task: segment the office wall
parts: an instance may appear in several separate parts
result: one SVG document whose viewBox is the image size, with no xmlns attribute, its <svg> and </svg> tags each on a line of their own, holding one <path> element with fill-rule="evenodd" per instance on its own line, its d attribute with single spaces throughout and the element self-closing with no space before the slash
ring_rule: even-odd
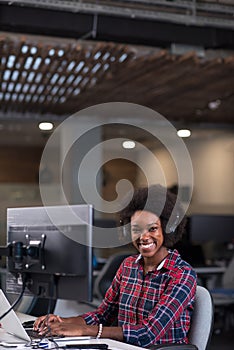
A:
<svg viewBox="0 0 234 350">
<path fill-rule="evenodd" d="M 3 183 L 38 183 L 38 177 L 39 165 L 41 154 L 43 149 L 40 147 L 19 147 L 21 146 L 14 147 L 0 146 L 0 182 Z"/>
<path fill-rule="evenodd" d="M 42 149 L 39 147 L 16 147 L 0 146 L 0 196 L 1 200 L 0 205 L 0 244 L 5 244 L 6 240 L 6 208 L 14 206 L 23 206 L 27 203 L 36 203 L 40 200 L 38 188 L 38 170 Z"/>
<path fill-rule="evenodd" d="M 233 214 L 234 212 L 234 135 L 228 132 L 224 134 L 217 134 L 215 138 L 209 139 L 209 135 L 207 132 L 207 137 L 199 140 L 199 142 L 195 142 L 191 139 L 187 143 L 193 163 L 194 171 L 194 194 L 191 209 L 194 212 L 220 213 Z"/>
<path fill-rule="evenodd" d="M 234 214 L 234 137 L 232 131 L 216 129 L 212 131 L 208 130 L 193 132 L 192 137 L 184 140 L 191 157 L 194 171 L 194 188 L 192 200 L 189 209 L 189 213 L 203 213 Z M 38 186 L 38 170 L 42 149 L 41 147 L 2 147 L 0 149 L 0 195 L 1 199 L 0 208 L 0 243 L 5 239 L 5 229 L 6 207 L 20 206 L 41 205 L 40 193 Z M 134 186 L 146 184 L 145 170 L 147 173 L 147 178 L 150 183 L 166 183 L 169 187 L 177 182 L 177 173 L 174 162 L 165 148 L 156 147 L 153 152 L 159 163 L 159 167 L 154 165 L 144 152 L 138 153 L 134 150 L 131 157 L 132 161 L 122 160 L 118 152 L 116 155 L 112 149 L 107 150 L 113 155 L 113 160 L 105 164 L 102 190 L 103 198 L 110 201 L 114 200 L 116 195 L 115 190 L 116 183 L 123 178 L 127 178 Z M 59 190 L 53 180 L 54 164 L 47 164 L 47 169 L 52 177 L 51 184 L 49 179 L 47 186 L 55 205 L 58 201 L 59 195 Z M 142 170 L 135 164 L 140 164 Z M 127 150 L 129 156 L 131 151 Z M 55 156 L 60 154 L 55 152 Z"/>
<path fill-rule="evenodd" d="M 189 209 L 189 213 L 201 213 L 234 214 L 234 133 L 226 131 L 209 132 L 208 130 L 201 133 L 196 133 L 190 138 L 184 140 L 190 154 L 193 166 L 194 180 L 194 184 L 192 200 Z M 153 151 L 163 170 L 165 177 L 165 182 L 169 187 L 177 183 L 177 172 L 173 161 L 168 152 L 163 148 L 158 148 Z M 152 163 L 146 156 L 144 152 L 139 153 L 138 163 L 140 162 L 150 175 L 149 179 L 150 183 L 161 182 L 160 170 L 157 165 Z M 137 176 L 137 184 L 144 184 L 144 180 L 141 176 Z"/>
<path fill-rule="evenodd" d="M 39 176 L 39 168 L 41 156 L 44 147 L 14 146 L 5 146 L 1 145 L 0 150 L 0 227 L 0 245 L 6 244 L 6 226 L 7 208 L 12 207 L 35 206 L 42 205 L 38 182 Z M 48 183 L 48 191 L 54 199 L 54 203 L 58 202 L 59 194 L 56 184 Z M 54 168 L 53 164 L 49 164 L 49 167 L 45 171 L 46 180 L 49 181 L 48 172 L 52 181 L 54 176 Z M 56 158 L 56 152 L 54 155 L 54 161 Z"/>
</svg>

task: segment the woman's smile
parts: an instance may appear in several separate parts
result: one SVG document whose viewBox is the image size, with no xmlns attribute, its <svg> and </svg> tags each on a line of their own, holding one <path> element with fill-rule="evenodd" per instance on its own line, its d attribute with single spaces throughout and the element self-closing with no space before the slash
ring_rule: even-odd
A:
<svg viewBox="0 0 234 350">
<path fill-rule="evenodd" d="M 141 242 L 141 240 L 138 244 L 139 249 L 148 250 L 150 250 L 156 246 L 156 243 L 153 241 L 150 242 L 146 241 Z"/>
</svg>

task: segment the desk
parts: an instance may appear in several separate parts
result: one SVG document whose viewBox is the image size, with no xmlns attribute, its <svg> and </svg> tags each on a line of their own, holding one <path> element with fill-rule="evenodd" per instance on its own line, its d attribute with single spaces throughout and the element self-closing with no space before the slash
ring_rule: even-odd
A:
<svg viewBox="0 0 234 350">
<path fill-rule="evenodd" d="M 226 271 L 226 267 L 214 266 L 207 266 L 203 267 L 195 267 L 194 269 L 196 272 L 198 276 L 201 280 L 204 287 L 208 287 L 207 284 L 207 280 L 212 276 L 216 276 L 221 275 Z"/>
<path fill-rule="evenodd" d="M 111 350 L 139 350 L 143 348 L 136 346 L 109 339 L 101 338 L 102 339 L 97 339 L 83 340 L 79 343 L 84 344 L 89 344 L 104 343 L 108 345 Z M 17 348 L 15 347 L 10 348 L 6 347 L 0 345 L 0 349 L 3 350 L 11 349 L 14 350 L 27 350 L 25 349 L 31 350 L 31 348 L 27 347 L 23 344 L 17 344 Z M 35 317 L 29 316 L 21 313 L 17 313 L 18 317 L 20 318 L 21 322 L 23 322 L 30 319 L 35 319 Z M 7 333 L 2 329 L 0 327 L 0 342 L 3 337 Z M 17 338 L 13 337 L 12 338 L 12 342 L 14 338 L 15 339 L 15 343 L 17 343 Z"/>
<path fill-rule="evenodd" d="M 226 271 L 226 267 L 214 266 L 207 266 L 205 267 L 196 267 L 194 268 L 197 274 L 218 274 L 222 273 L 221 274 L 225 272 Z"/>
<path fill-rule="evenodd" d="M 101 338 L 103 339 L 98 339 L 84 340 L 81 342 L 79 343 L 84 344 L 92 344 L 103 343 L 108 345 L 110 349 L 111 350 L 139 350 L 143 348 L 136 346 L 135 346 L 117 341 L 109 339 Z M 26 350 L 26 349 L 30 350 L 33 349 L 29 347 L 22 344 L 17 344 L 17 348 L 15 347 L 7 347 L 7 348 L 0 345 L 0 349 L 3 350 L 9 349 L 16 350 Z M 3 330 L 0 330 L 0 338 L 1 340 L 1 335 L 3 332 Z"/>
</svg>

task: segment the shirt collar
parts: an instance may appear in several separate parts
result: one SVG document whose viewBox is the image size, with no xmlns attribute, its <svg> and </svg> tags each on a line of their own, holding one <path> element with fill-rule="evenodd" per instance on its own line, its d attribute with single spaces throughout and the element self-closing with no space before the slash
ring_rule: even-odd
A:
<svg viewBox="0 0 234 350">
<path fill-rule="evenodd" d="M 168 254 L 162 261 L 159 265 L 158 264 L 157 270 L 161 270 L 163 267 L 170 270 L 171 269 L 173 268 L 177 259 L 179 254 L 178 254 L 177 250 L 168 250 Z M 143 255 L 139 254 L 136 259 L 137 264 L 141 260 L 142 256 Z"/>
</svg>

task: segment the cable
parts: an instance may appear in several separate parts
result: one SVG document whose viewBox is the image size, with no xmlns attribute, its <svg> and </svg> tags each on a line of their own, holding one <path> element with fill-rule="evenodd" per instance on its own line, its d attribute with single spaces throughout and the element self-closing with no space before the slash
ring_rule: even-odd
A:
<svg viewBox="0 0 234 350">
<path fill-rule="evenodd" d="M 55 295 L 56 300 L 57 298 L 57 280 L 55 275 L 53 275 L 50 277 L 49 292 L 48 301 L 47 314 L 49 314 L 53 312 L 52 307 L 52 300 Z"/>
<path fill-rule="evenodd" d="M 25 291 L 26 285 L 26 280 L 27 278 L 25 273 L 23 276 L 23 281 L 22 290 L 19 296 L 9 309 L 0 316 L 0 320 L 4 318 L 19 302 L 22 298 Z"/>
</svg>

